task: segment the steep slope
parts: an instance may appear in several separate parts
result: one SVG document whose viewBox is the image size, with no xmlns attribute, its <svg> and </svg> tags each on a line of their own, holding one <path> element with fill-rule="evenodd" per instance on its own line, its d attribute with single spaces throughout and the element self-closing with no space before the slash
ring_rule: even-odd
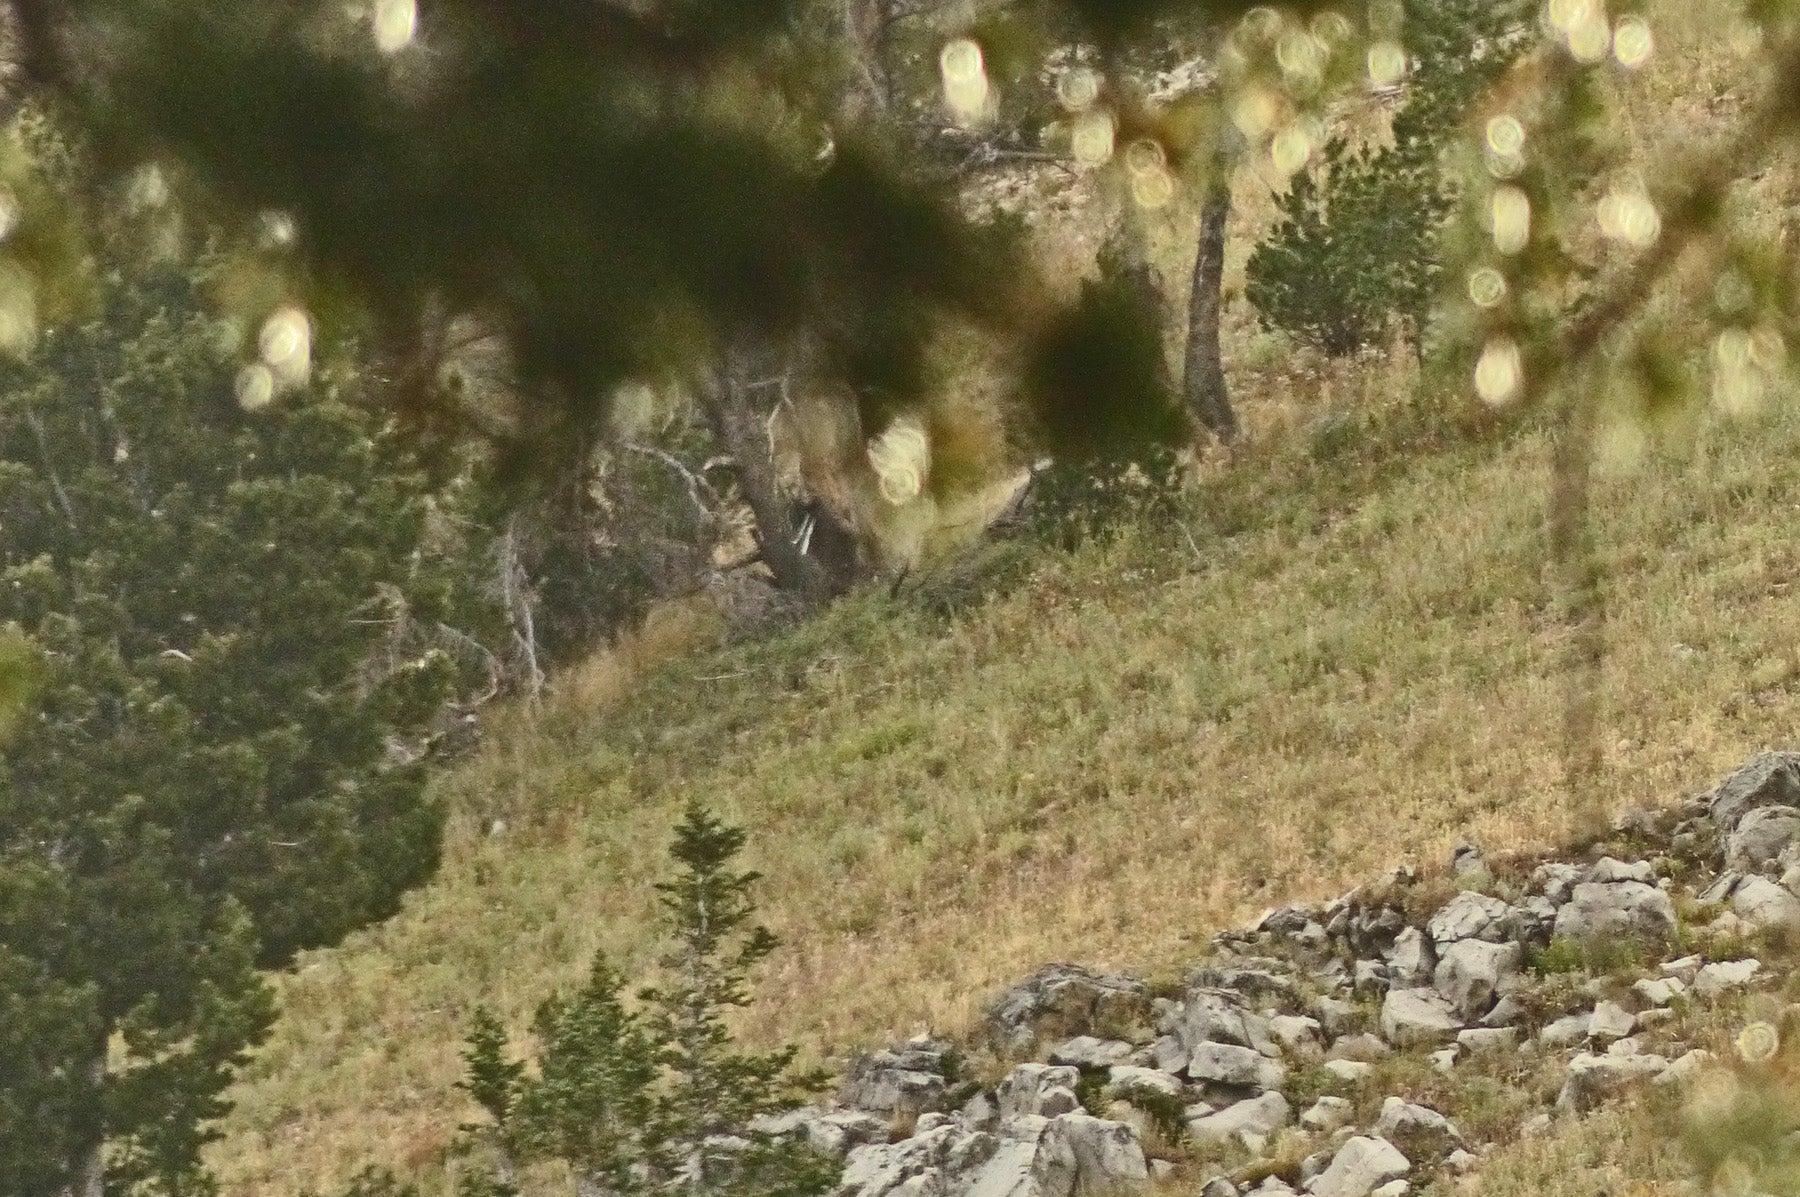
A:
<svg viewBox="0 0 1800 1197">
<path fill-rule="evenodd" d="M 1555 748 L 1561 715 L 1560 630 L 1542 580 L 1546 449 L 1528 436 L 1435 454 L 1330 517 L 1318 488 L 1270 494 L 1253 528 L 1224 536 L 1221 518 L 1191 517 L 1189 532 L 1151 519 L 1116 545 L 1038 562 L 1008 592 L 943 619 L 911 603 L 864 597 L 778 640 L 678 661 L 616 710 L 584 711 L 571 700 L 498 728 L 486 754 L 442 783 L 456 813 L 444 871 L 394 922 L 308 960 L 282 984 L 285 1018 L 243 1085 L 217 1161 L 230 1193 L 290 1193 L 375 1160 L 408 1169 L 436 1160 L 460 1120 L 457 1045 L 469 1009 L 485 1000 L 519 1028 L 548 988 L 577 976 L 597 946 L 639 966 L 652 880 L 672 810 L 695 794 L 752 828 L 751 860 L 766 872 L 765 914 L 789 942 L 772 964 L 749 1033 L 800 1040 L 823 1055 L 896 1033 L 958 1027 L 993 989 L 1049 958 L 1174 970 L 1192 944 L 1274 902 L 1318 898 L 1404 860 L 1438 861 L 1466 833 L 1496 851 L 1555 843 L 1570 824 Z M 1758 425 L 1709 430 L 1696 454 L 1604 482 L 1599 521 L 1611 562 L 1605 777 L 1582 800 L 1598 812 L 1696 790 L 1763 743 L 1785 741 L 1800 707 L 1800 613 L 1788 592 L 1800 563 L 1788 531 L 1800 466 L 1800 415 L 1785 411 Z"/>
</svg>

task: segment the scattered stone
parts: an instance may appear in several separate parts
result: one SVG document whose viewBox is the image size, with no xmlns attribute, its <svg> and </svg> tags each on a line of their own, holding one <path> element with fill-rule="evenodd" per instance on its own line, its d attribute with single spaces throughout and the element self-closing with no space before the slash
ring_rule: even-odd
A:
<svg viewBox="0 0 1800 1197">
<path fill-rule="evenodd" d="M 951 1125 L 954 1121 L 950 1115 L 940 1112 L 930 1112 L 919 1116 L 913 1128 L 913 1135 L 926 1134 L 941 1127 Z"/>
<path fill-rule="evenodd" d="M 950 1046 L 926 1041 L 897 1050 L 884 1050 L 859 1055 L 850 1060 L 840 1092 L 841 1103 L 854 1109 L 882 1115 L 895 1120 L 915 1119 L 921 1114 L 940 1109 L 948 1087 L 944 1072 Z"/>
<path fill-rule="evenodd" d="M 1420 987 L 1430 984 L 1436 963 L 1436 954 L 1432 944 L 1418 928 L 1408 927 L 1398 935 L 1387 956 L 1389 980 L 1403 988 Z"/>
<path fill-rule="evenodd" d="M 1471 938 L 1451 943 L 1444 950 L 1435 972 L 1434 981 L 1437 992 L 1448 1002 L 1452 1010 L 1463 1019 L 1479 1018 L 1491 1009 L 1502 987 L 1511 984 L 1522 969 L 1522 950 L 1517 943 L 1493 943 Z"/>
<path fill-rule="evenodd" d="M 1690 955 L 1674 960 L 1665 962 L 1658 966 L 1658 971 L 1666 977 L 1674 978 L 1689 986 L 1693 984 L 1704 962 L 1703 958 L 1697 955 Z"/>
<path fill-rule="evenodd" d="M 997 1087 L 996 1096 L 1002 1126 L 1024 1116 L 1054 1117 L 1073 1112 L 1080 1108 L 1075 1089 L 1079 1079 L 1079 1071 L 1072 1066 L 1055 1066 L 1038 1063 L 1026 1063 L 1015 1068 Z"/>
<path fill-rule="evenodd" d="M 1374 1128 L 1374 1133 L 1392 1144 L 1414 1162 L 1443 1157 L 1456 1148 L 1463 1146 L 1462 1136 L 1453 1123 L 1438 1112 L 1427 1107 L 1410 1103 L 1399 1097 L 1391 1096 L 1384 1101 Z"/>
<path fill-rule="evenodd" d="M 1392 986 L 1392 979 L 1388 965 L 1380 961 L 1370 960 L 1357 960 L 1353 968 L 1353 991 L 1360 995 L 1372 995 L 1384 993 Z"/>
<path fill-rule="evenodd" d="M 1494 884 L 1494 876 L 1480 848 L 1476 845 L 1464 842 L 1456 848 L 1451 861 L 1451 873 L 1469 889 L 1483 892 Z"/>
<path fill-rule="evenodd" d="M 1130 1044 L 1119 1040 L 1102 1040 L 1086 1035 L 1074 1037 L 1061 1043 L 1050 1052 L 1049 1062 L 1056 1065 L 1068 1065 L 1086 1069 L 1100 1070 L 1125 1062 L 1134 1050 Z"/>
<path fill-rule="evenodd" d="M 1279 1015 L 1270 1018 L 1268 1025 L 1269 1034 L 1281 1047 L 1290 1052 L 1307 1052 L 1319 1048 L 1321 1024 L 1317 1019 L 1305 1016 Z"/>
<path fill-rule="evenodd" d="M 1698 970 L 1692 987 L 1696 995 L 1704 999 L 1714 999 L 1731 990 L 1748 986 L 1762 969 L 1761 961 L 1752 958 L 1740 960 L 1710 963 Z"/>
<path fill-rule="evenodd" d="M 1198 1082 L 1264 1090 L 1278 1089 L 1286 1080 L 1286 1069 L 1281 1063 L 1250 1048 L 1215 1042 L 1203 1042 L 1194 1047 L 1187 1065 L 1187 1077 Z"/>
<path fill-rule="evenodd" d="M 1354 1084 L 1366 1078 L 1373 1069 L 1373 1064 L 1364 1061 L 1342 1060 L 1329 1060 L 1322 1066 L 1324 1070 L 1345 1083 Z"/>
<path fill-rule="evenodd" d="M 1509 1052 L 1515 1049 L 1519 1040 L 1519 1033 L 1516 1026 L 1471 1028 L 1459 1032 L 1457 1038 L 1458 1046 L 1474 1055 Z"/>
<path fill-rule="evenodd" d="M 1335 1154 L 1330 1165 L 1307 1185 L 1307 1191 L 1318 1197 L 1367 1197 L 1378 1187 L 1392 1180 L 1404 1178 L 1411 1168 L 1411 1162 L 1389 1142 L 1377 1137 L 1360 1136 L 1349 1139 Z"/>
<path fill-rule="evenodd" d="M 1317 1133 L 1328 1134 L 1348 1124 L 1354 1116 L 1354 1105 L 1347 1099 L 1334 1096 L 1322 1096 L 1300 1118 L 1300 1125 Z"/>
<path fill-rule="evenodd" d="M 1153 1157 L 1149 1162 L 1151 1180 L 1159 1182 L 1167 1180 L 1175 1174 L 1176 1166 L 1173 1161 Z"/>
<path fill-rule="evenodd" d="M 1530 886 L 1557 907 L 1566 903 L 1572 895 L 1573 887 L 1583 879 L 1583 871 L 1579 866 L 1558 862 L 1548 862 L 1538 866 L 1533 872 L 1530 879 Z"/>
<path fill-rule="evenodd" d="M 1453 1045 L 1428 1054 L 1428 1060 L 1435 1071 L 1447 1074 L 1453 1070 L 1459 1055 L 1459 1049 Z"/>
<path fill-rule="evenodd" d="M 1588 1035 L 1595 1040 L 1602 1042 L 1624 1039 L 1632 1033 L 1636 1025 L 1636 1018 L 1619 1003 L 1611 1001 L 1602 1001 L 1597 1004 L 1589 1020 Z"/>
<path fill-rule="evenodd" d="M 1525 1020 L 1530 1012 L 1517 998 L 1510 995 L 1503 995 L 1495 1005 L 1480 1022 L 1483 1027 L 1508 1027 L 1513 1026 Z"/>
<path fill-rule="evenodd" d="M 1592 1018 L 1591 1014 L 1583 1012 L 1564 1016 L 1545 1026 L 1539 1035 L 1539 1042 L 1548 1047 L 1557 1048 L 1569 1047 L 1586 1041 L 1589 1035 Z"/>
<path fill-rule="evenodd" d="M 977 1130 L 997 1130 L 999 1123 L 999 1107 L 994 1097 L 986 1092 L 978 1092 L 959 1110 L 959 1115 L 965 1127 Z M 886 1128 L 884 1123 L 883 1132 L 885 1137 Z"/>
<path fill-rule="evenodd" d="M 1271 1134 L 1294 1121 L 1291 1106 L 1279 1092 L 1268 1092 L 1256 1098 L 1238 1102 L 1216 1113 L 1189 1121 L 1186 1125 L 1190 1137 L 1199 1142 L 1239 1142 L 1253 1152 L 1260 1151 Z"/>
<path fill-rule="evenodd" d="M 1800 807 L 1800 754 L 1781 752 L 1761 752 L 1721 782 L 1708 799 L 1709 810 L 1714 823 L 1726 831 L 1735 829 L 1743 817 L 1753 809 L 1771 806 Z"/>
<path fill-rule="evenodd" d="M 989 1038 L 997 1048 L 1009 1052 L 1023 1051 L 1042 1038 L 1063 1039 L 1092 1032 L 1095 1028 L 1125 1028 L 1152 1023 L 1152 1004 L 1143 983 L 1126 975 L 1098 973 L 1075 965 L 1053 963 L 1037 970 L 1029 978 L 1003 993 L 990 1008 L 986 1021 Z"/>
<path fill-rule="evenodd" d="M 1672 1008 L 1662 1007 L 1644 1010 L 1637 1015 L 1637 1027 L 1639 1031 L 1645 1031 L 1672 1021 L 1676 1016 L 1676 1012 Z"/>
<path fill-rule="evenodd" d="M 1328 1059 L 1374 1062 L 1392 1055 L 1393 1050 L 1386 1041 L 1372 1034 L 1362 1033 L 1342 1037 L 1334 1042 L 1328 1054 Z"/>
<path fill-rule="evenodd" d="M 1637 1083 L 1652 1080 L 1669 1067 L 1669 1061 L 1662 1056 L 1650 1054 L 1598 1055 L 1583 1053 L 1572 1060 L 1556 1105 L 1561 1109 L 1583 1112 L 1591 1109 L 1604 1098 Z"/>
<path fill-rule="evenodd" d="M 1726 863 L 1729 868 L 1747 873 L 1759 871 L 1764 865 L 1779 859 L 1790 846 L 1800 841 L 1800 811 L 1790 807 L 1767 806 L 1751 810 L 1742 817 L 1726 839 Z"/>
<path fill-rule="evenodd" d="M 1584 877 L 1585 882 L 1603 884 L 1633 882 L 1654 886 L 1656 879 L 1652 865 L 1647 860 L 1628 863 L 1606 856 L 1593 865 Z"/>
<path fill-rule="evenodd" d="M 1660 978 L 1647 978 L 1637 981 L 1633 986 L 1633 991 L 1639 998 L 1652 1007 L 1664 1007 L 1687 990 L 1685 984 L 1675 976 Z"/>
<path fill-rule="evenodd" d="M 1692 1082 L 1716 1061 L 1716 1055 L 1705 1049 L 1692 1049 L 1673 1061 L 1665 1071 L 1654 1080 L 1656 1085 L 1684 1085 Z"/>
<path fill-rule="evenodd" d="M 1555 936 L 1581 941 L 1632 939 L 1658 944 L 1667 942 L 1676 930 L 1676 918 L 1672 902 L 1665 892 L 1642 882 L 1623 881 L 1610 883 L 1586 882 L 1575 886 L 1570 901 L 1559 909 L 1554 926 Z"/>
<path fill-rule="evenodd" d="M 1313 1013 L 1318 1019 L 1322 1028 L 1328 1035 L 1337 1036 L 1343 1034 L 1355 1022 L 1357 1014 L 1356 1008 L 1352 1003 L 1331 997 L 1318 997 L 1312 1004 Z"/>
<path fill-rule="evenodd" d="M 1189 1054 L 1186 1048 L 1175 1035 L 1163 1035 L 1151 1044 L 1147 1051 L 1151 1063 L 1160 1070 L 1171 1073 L 1181 1073 L 1185 1068 Z"/>
<path fill-rule="evenodd" d="M 1743 874 L 1732 870 L 1727 870 L 1719 875 L 1706 889 L 1697 894 L 1696 901 L 1703 905 L 1711 905 L 1722 902 L 1729 898 L 1737 886 L 1743 879 Z"/>
<path fill-rule="evenodd" d="M 1444 1161 L 1445 1168 L 1452 1173 L 1458 1175 L 1465 1175 L 1474 1169 L 1479 1162 L 1479 1158 L 1466 1149 L 1459 1149 L 1450 1153 Z"/>
<path fill-rule="evenodd" d="M 1182 1084 L 1176 1077 L 1156 1069 L 1127 1065 L 1115 1065 L 1109 1069 L 1107 1088 L 1113 1095 L 1126 1098 L 1150 1095 L 1172 1098 L 1179 1097 L 1182 1091 Z"/>
<path fill-rule="evenodd" d="M 1371 1197 L 1405 1197 L 1412 1190 L 1409 1182 L 1403 1179 L 1396 1179 L 1376 1188 L 1371 1192 Z"/>
<path fill-rule="evenodd" d="M 889 1136 L 889 1123 L 879 1117 L 859 1111 L 837 1111 L 826 1113 L 814 1107 L 803 1107 L 782 1114 L 760 1118 L 751 1124 L 751 1129 L 780 1138 L 803 1137 L 814 1151 L 842 1160 L 853 1148 L 870 1143 L 885 1143 Z M 927 1113 L 921 1120 L 934 1116 Z"/>
<path fill-rule="evenodd" d="M 1061 1116 L 1051 1121 L 1045 1136 L 1054 1145 L 1066 1144 L 1075 1161 L 1075 1181 L 1070 1191 L 1074 1195 L 1112 1193 L 1129 1184 L 1148 1181 L 1148 1167 L 1138 1136 L 1130 1126 L 1076 1113 Z M 1002 1190 L 993 1190 L 972 1186 L 968 1191 L 971 1195 Z"/>
<path fill-rule="evenodd" d="M 1800 898 L 1777 883 L 1760 875 L 1744 879 L 1734 891 L 1731 899 L 1733 912 L 1745 923 L 1754 928 L 1791 936 L 1800 935 Z M 1765 812 L 1759 810 L 1751 813 L 1750 819 Z"/>
<path fill-rule="evenodd" d="M 1460 1027 L 1448 1003 L 1431 989 L 1399 989 L 1390 991 L 1384 1000 L 1380 1016 L 1380 1025 L 1383 1036 L 1396 1047 L 1402 1047 L 1438 1044 L 1452 1038 Z"/>
<path fill-rule="evenodd" d="M 1268 1019 L 1242 1007 L 1229 992 L 1197 989 L 1190 991 L 1173 1031 L 1191 1052 L 1207 1044 L 1233 1045 L 1267 1055 L 1278 1054 L 1268 1030 Z"/>
<path fill-rule="evenodd" d="M 1511 909 L 1503 900 L 1465 889 L 1429 919 L 1426 930 L 1441 953 L 1448 944 L 1467 939 L 1485 939 L 1499 942 L 1509 938 L 1508 917 Z"/>
<path fill-rule="evenodd" d="M 1519 1128 L 1518 1137 L 1522 1140 L 1528 1140 L 1543 1137 L 1551 1131 L 1553 1123 L 1550 1113 L 1540 1113 L 1525 1120 Z"/>
<path fill-rule="evenodd" d="M 1237 1197 L 1237 1187 L 1224 1177 L 1214 1177 L 1205 1184 L 1199 1191 L 1199 1197 Z"/>
</svg>

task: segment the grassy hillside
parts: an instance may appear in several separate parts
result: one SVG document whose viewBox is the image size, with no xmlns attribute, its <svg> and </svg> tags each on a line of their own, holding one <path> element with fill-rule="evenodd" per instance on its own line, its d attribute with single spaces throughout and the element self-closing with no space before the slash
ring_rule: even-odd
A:
<svg viewBox="0 0 1800 1197">
<path fill-rule="evenodd" d="M 760 1038 L 795 1038 L 826 1054 L 895 1034 L 961 1027 L 992 990 L 1049 958 L 1174 970 L 1202 937 L 1279 900 L 1321 898 L 1404 860 L 1439 862 L 1465 833 L 1496 850 L 1553 844 L 1571 816 L 1558 782 L 1559 632 L 1541 577 L 1545 445 L 1529 435 L 1435 454 L 1332 513 L 1311 486 L 1265 496 L 1265 519 L 1233 535 L 1222 515 L 1137 531 L 1113 546 L 1031 563 L 1009 591 L 947 617 L 871 595 L 772 642 L 679 659 L 614 708 L 605 693 L 622 665 L 606 661 L 545 711 L 499 726 L 485 755 L 443 783 L 456 812 L 443 874 L 389 924 L 306 960 L 282 985 L 285 1019 L 244 1085 L 219 1162 L 231 1192 L 289 1192 L 371 1158 L 409 1167 L 434 1160 L 459 1122 L 457 1038 L 472 1005 L 491 1002 L 518 1028 L 548 988 L 577 976 L 596 946 L 642 964 L 649 893 L 672 810 L 695 794 L 750 825 L 770 922 L 786 936 L 749 1030 Z M 1800 415 L 1786 410 L 1757 425 L 1710 429 L 1699 452 L 1606 480 L 1599 508 L 1612 565 L 1606 778 L 1582 800 L 1602 809 L 1680 799 L 1764 744 L 1789 743 L 1800 706 L 1800 551 L 1789 531 L 1800 480 Z"/>
<path fill-rule="evenodd" d="M 704 611 L 673 611 L 620 651 L 596 659 L 541 709 L 501 718 L 481 755 L 440 782 L 454 813 L 442 875 L 391 921 L 279 978 L 284 1018 L 235 1094 L 239 1104 L 213 1157 L 228 1193 L 290 1195 L 368 1164 L 430 1170 L 466 1112 L 456 1090 L 459 1039 L 473 1005 L 488 1002 L 520 1033 L 545 992 L 580 975 L 597 947 L 637 967 L 672 812 L 696 795 L 749 826 L 768 921 L 785 936 L 746 1031 L 760 1040 L 796 1040 L 823 1058 L 894 1035 L 965 1027 L 992 991 L 1050 958 L 1175 974 L 1209 934 L 1279 902 L 1325 897 L 1404 861 L 1440 863 L 1463 835 L 1496 852 L 1554 845 L 1578 815 L 1679 800 L 1765 744 L 1792 745 L 1800 700 L 1800 549 L 1791 532 L 1800 489 L 1800 412 L 1788 405 L 1755 423 L 1707 427 L 1682 456 L 1633 458 L 1619 446 L 1597 496 L 1611 614 L 1603 727 L 1606 774 L 1571 807 L 1557 760 L 1565 635 L 1543 576 L 1548 452 L 1540 434 L 1452 436 L 1444 412 L 1392 410 L 1343 453 L 1320 459 L 1302 436 L 1261 449 L 1205 484 L 1181 518 L 1148 519 L 1113 543 L 1064 557 L 997 550 L 986 589 L 939 577 L 902 599 L 862 595 L 816 622 L 755 645 L 717 649 Z M 1283 348 L 1240 327 L 1229 351 L 1256 429 L 1298 425 L 1335 406 L 1360 409 L 1405 381 L 1400 371 L 1306 373 L 1278 360 Z M 1698 128 L 1729 71 L 1691 55 L 1635 83 L 1633 136 L 1666 143 Z M 1483 1191 L 1525 1193 L 1546 1167 L 1574 1170 L 1603 1137 L 1522 1150 Z M 1697 16 L 1657 25 L 1670 51 L 1706 32 Z M 1419 428 L 1438 430 L 1408 450 L 1395 439 Z M 1645 1167 L 1668 1172 L 1666 1153 L 1644 1152 Z"/>
</svg>

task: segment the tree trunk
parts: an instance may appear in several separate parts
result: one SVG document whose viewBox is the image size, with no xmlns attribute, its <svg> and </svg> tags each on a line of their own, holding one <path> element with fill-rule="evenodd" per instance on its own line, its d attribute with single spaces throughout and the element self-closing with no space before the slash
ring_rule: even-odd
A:
<svg viewBox="0 0 1800 1197">
<path fill-rule="evenodd" d="M 74 1181 L 69 1191 L 72 1197 L 104 1197 L 105 1159 L 105 1129 L 103 1119 L 96 1113 L 90 1141 L 83 1149 L 77 1162 Z M 107 1039 L 103 1035 L 99 1042 L 96 1053 L 85 1066 L 96 1108 L 103 1102 L 107 1072 Z"/>
<path fill-rule="evenodd" d="M 1226 226 L 1231 210 L 1230 155 L 1222 148 L 1215 157 L 1214 168 L 1204 196 L 1189 308 L 1189 326 L 1185 357 L 1184 389 L 1186 401 L 1194 416 L 1225 444 L 1237 441 L 1241 430 L 1230 401 L 1221 355 L 1220 328 L 1222 309 L 1222 279 Z"/>
<path fill-rule="evenodd" d="M 807 606 L 820 606 L 853 586 L 857 576 L 845 569 L 828 569 L 820 557 L 809 551 L 813 532 L 800 509 L 781 489 L 766 432 L 753 405 L 743 370 L 734 362 L 720 369 L 711 382 L 699 388 L 701 405 L 719 445 L 731 456 L 743 499 L 751 511 L 763 561 L 771 568 L 777 588 L 799 597 Z M 814 511 L 813 522 L 835 517 Z"/>
</svg>

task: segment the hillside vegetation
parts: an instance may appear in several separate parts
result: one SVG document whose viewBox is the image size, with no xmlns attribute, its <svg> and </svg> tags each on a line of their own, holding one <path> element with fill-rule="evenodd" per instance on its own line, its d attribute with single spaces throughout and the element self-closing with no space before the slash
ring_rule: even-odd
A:
<svg viewBox="0 0 1800 1197">
<path fill-rule="evenodd" d="M 1781 401 L 1756 420 L 1707 424 L 1666 454 L 1616 443 L 1595 495 L 1608 605 L 1603 777 L 1573 797 L 1560 783 L 1566 632 L 1545 572 L 1549 446 L 1539 429 L 1452 418 L 1451 405 L 1391 398 L 1371 413 L 1370 393 L 1411 383 L 1395 368 L 1331 390 L 1274 364 L 1284 347 L 1243 329 L 1229 350 L 1252 428 L 1299 425 L 1336 407 L 1356 407 L 1355 431 L 1330 442 L 1302 433 L 1263 442 L 1202 483 L 1184 511 L 1146 513 L 1111 540 L 1062 555 L 1011 542 L 891 595 L 864 592 L 815 621 L 753 644 L 719 645 L 716 616 L 701 608 L 665 609 L 641 634 L 575 671 L 542 706 L 497 717 L 478 756 L 438 782 L 451 813 L 442 872 L 392 920 L 278 978 L 283 1018 L 243 1080 L 213 1160 L 227 1194 L 289 1194 L 338 1182 L 371 1161 L 410 1173 L 440 1161 L 466 1112 L 457 1049 L 474 1006 L 490 1004 L 520 1037 L 543 995 L 578 978 L 601 947 L 632 974 L 645 962 L 652 892 L 672 818 L 694 796 L 748 827 L 767 920 L 787 941 L 767 967 L 746 1034 L 755 1042 L 795 1041 L 823 1060 L 895 1035 L 965 1029 L 990 993 L 1051 958 L 1174 976 L 1210 934 L 1280 902 L 1323 898 L 1405 862 L 1440 864 L 1465 836 L 1495 855 L 1555 845 L 1583 820 L 1696 792 L 1761 746 L 1789 743 L 1800 706 L 1800 551 L 1790 531 L 1800 485 L 1800 412 Z M 1695 131 L 1730 78 L 1715 60 L 1673 55 L 1631 95 L 1634 138 L 1667 145 Z M 1528 1192 L 1552 1172 L 1594 1189 L 1572 1162 L 1611 1155 L 1650 1137 L 1611 1113 L 1550 1144 L 1535 1144 L 1482 1180 L 1492 1193 Z M 1701 38 L 1698 18 L 1670 18 L 1665 47 Z M 1667 1174 L 1667 1152 L 1636 1157 Z"/>
<path fill-rule="evenodd" d="M 442 783 L 454 811 L 443 873 L 391 923 L 307 960 L 282 985 L 284 1020 L 247 1079 L 218 1159 L 230 1192 L 290 1192 L 375 1159 L 416 1167 L 445 1149 L 459 1119 L 457 1043 L 470 1008 L 486 1000 L 519 1030 L 547 989 L 576 978 L 597 946 L 637 966 L 659 847 L 678 805 L 696 794 L 754 829 L 749 859 L 765 872 L 765 915 L 788 942 L 770 965 L 751 1035 L 795 1039 L 826 1055 L 898 1033 L 962 1027 L 992 990 L 1050 958 L 1173 971 L 1203 936 L 1277 901 L 1320 898 L 1404 861 L 1438 862 L 1466 835 L 1497 851 L 1553 844 L 1571 824 L 1555 748 L 1562 709 L 1558 626 L 1542 576 L 1545 445 L 1532 434 L 1441 451 L 1333 510 L 1329 488 L 1265 494 L 1254 526 L 1232 532 L 1229 505 L 1189 516 L 1189 537 L 1148 523 L 1107 546 L 1012 565 L 1008 588 L 944 617 L 923 601 L 865 596 L 779 639 L 677 659 L 619 703 L 621 657 L 598 661 L 545 710 L 495 727 L 483 756 Z M 1611 565 L 1605 778 L 1581 800 L 1604 812 L 1694 792 L 1760 744 L 1785 741 L 1800 703 L 1800 616 L 1790 592 L 1800 561 L 1787 530 L 1800 473 L 1800 416 L 1784 410 L 1754 424 L 1709 428 L 1695 452 L 1606 479 L 1598 508 Z"/>
</svg>

